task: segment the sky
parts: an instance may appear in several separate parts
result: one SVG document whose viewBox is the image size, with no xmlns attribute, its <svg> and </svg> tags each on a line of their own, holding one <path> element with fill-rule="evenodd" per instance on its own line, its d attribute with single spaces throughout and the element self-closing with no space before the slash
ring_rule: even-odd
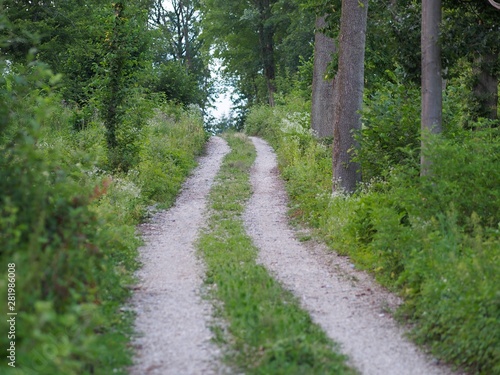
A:
<svg viewBox="0 0 500 375">
<path fill-rule="evenodd" d="M 222 91 L 217 98 L 214 103 L 215 108 L 209 112 L 216 118 L 220 118 L 224 115 L 229 115 L 232 105 L 230 97 L 232 92 L 232 88 L 224 84 L 224 80 L 221 75 L 222 66 L 221 61 L 217 59 L 213 59 L 213 61 L 211 64 L 210 69 L 213 80 L 214 79 L 219 90 Z"/>
<path fill-rule="evenodd" d="M 224 115 L 229 115 L 229 114 L 232 104 L 229 93 L 225 93 L 221 95 L 220 94 L 218 99 L 216 99 L 215 104 L 214 102 L 215 108 L 210 111 L 213 115 L 213 116 L 217 118 L 221 118 Z"/>
<path fill-rule="evenodd" d="M 218 98 L 213 102 L 215 108 L 208 110 L 215 118 L 220 118 L 224 115 L 229 115 L 231 109 L 232 103 L 230 97 L 232 92 L 231 87 L 225 85 L 223 79 L 220 74 L 222 67 L 220 60 L 214 59 L 210 67 L 211 74 L 220 90 L 225 92 L 220 93 Z M 167 10 L 173 10 L 172 4 L 171 0 L 164 0 L 163 4 Z"/>
</svg>

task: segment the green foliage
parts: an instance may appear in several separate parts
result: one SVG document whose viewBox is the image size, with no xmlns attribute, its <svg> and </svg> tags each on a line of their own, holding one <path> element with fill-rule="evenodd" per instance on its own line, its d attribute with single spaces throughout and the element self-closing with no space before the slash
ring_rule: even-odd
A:
<svg viewBox="0 0 500 375">
<path fill-rule="evenodd" d="M 106 128 L 106 138 L 109 151 L 109 162 L 112 168 L 120 169 L 126 172 L 134 163 L 134 159 L 137 155 L 137 148 L 135 144 L 139 139 L 138 135 L 145 119 L 137 116 L 131 121 L 127 121 L 132 113 L 137 113 L 135 106 L 141 104 L 130 102 L 137 98 L 138 91 L 137 87 L 140 82 L 140 73 L 144 68 L 147 60 L 146 55 L 148 48 L 148 40 L 145 36 L 144 30 L 146 26 L 146 14 L 124 2 L 113 3 L 113 14 L 109 16 L 108 25 L 107 52 L 103 64 L 103 70 L 99 84 L 98 100 Z M 144 114 L 145 110 L 138 113 Z"/>
<path fill-rule="evenodd" d="M 126 329 L 122 324 L 126 316 L 117 313 L 119 301 L 123 301 L 127 294 L 124 284 L 130 280 L 130 276 L 120 272 L 112 256 L 113 243 L 105 242 L 105 229 L 97 230 L 102 226 L 101 218 L 92 209 L 95 192 L 105 182 L 99 177 L 92 177 L 82 172 L 78 157 L 85 151 L 73 149 L 64 119 L 70 119 L 70 114 L 56 104 L 61 100 L 50 92 L 50 82 L 55 79 L 44 67 L 35 67 L 24 76 L 11 73 L 3 76 L 11 83 L 7 95 L 11 105 L 9 126 L 2 134 L 0 187 L 2 191 L 0 215 L 0 231 L 2 239 L 1 264 L 15 263 L 17 272 L 16 293 L 16 311 L 19 311 L 16 335 L 16 362 L 23 365 L 24 373 L 51 374 L 71 374 L 90 373 L 95 367 L 103 370 L 128 364 L 126 347 L 122 345 L 113 358 L 107 359 L 99 354 L 106 351 L 107 345 L 121 345 Z M 132 241 L 128 246 L 133 255 L 137 244 L 132 227 L 128 227 Z M 2 280 L 0 289 L 2 298 L 6 299 L 6 281 Z M 134 265 L 129 262 L 123 264 L 130 272 Z M 7 345 L 5 335 L 1 345 Z M 6 332 L 4 322 L 1 329 Z"/>
<path fill-rule="evenodd" d="M 0 235 L 1 241 L 0 264 L 15 263 L 16 267 L 16 368 L 4 367 L 5 374 L 96 374 L 125 373 L 131 359 L 128 343 L 131 332 L 131 314 L 121 308 L 127 299 L 133 271 L 137 266 L 137 248 L 140 242 L 136 235 L 135 227 L 144 214 L 145 206 L 160 198 L 165 205 L 171 203 L 176 192 L 173 187 L 167 195 L 149 195 L 147 180 L 140 180 L 135 173 L 112 173 L 106 169 L 109 165 L 104 126 L 97 115 L 90 116 L 86 126 L 79 131 L 73 131 L 74 115 L 71 108 L 61 104 L 61 97 L 52 89 L 61 79 L 41 64 L 32 63 L 27 66 L 11 64 L 7 70 L 5 62 L 0 61 L 2 69 L 0 92 L 0 112 L 7 114 L 2 120 L 0 131 Z M 170 163 L 155 159 L 156 168 L 170 171 L 155 182 L 156 186 L 167 185 L 171 180 L 180 181 L 194 163 L 194 156 L 203 147 L 204 135 L 200 119 L 173 107 L 167 111 L 177 112 L 179 118 L 170 119 L 166 126 L 162 117 L 142 128 L 142 138 L 147 139 L 161 139 L 163 148 L 170 147 L 170 153 L 182 153 L 183 169 L 170 169 Z M 127 109 L 129 116 L 119 129 L 125 129 L 146 118 L 156 103 L 132 101 Z M 150 143 L 144 142 L 133 152 L 138 155 L 133 164 L 140 172 L 143 159 L 156 157 Z M 7 278 L 0 279 L 0 298 L 7 301 Z M 1 336 L 0 344 L 7 349 L 10 344 L 6 334 Z M 3 320 L 0 326 L 1 332 L 8 332 L 7 321 Z M 3 303 L 0 312 L 6 317 L 7 305 Z M 170 128 L 159 136 L 161 126 Z"/>
<path fill-rule="evenodd" d="M 479 125 L 474 119 L 477 112 L 477 106 L 474 102 L 474 96 L 472 90 L 474 78 L 473 70 L 471 64 L 465 60 L 460 60 L 454 67 L 450 73 L 455 78 L 450 78 L 445 90 L 443 92 L 443 123 L 445 127 L 443 130 L 447 137 L 453 137 L 459 134 L 463 128 L 470 129 L 473 124 Z"/>
<path fill-rule="evenodd" d="M 443 58 L 445 61 L 445 66 L 453 67 L 459 59 L 466 57 L 471 60 L 476 57 L 491 54 L 498 55 L 498 46 L 500 43 L 500 37 L 498 31 L 498 10 L 493 7 L 486 1 L 469 1 L 465 0 L 453 1 L 446 0 L 444 3 L 444 21 L 442 27 Z M 492 66 L 487 67 L 496 72 L 497 78 L 500 67 L 500 61 L 497 56 Z"/>
<path fill-rule="evenodd" d="M 7 0 L 3 0 L 4 13 L 11 21 L 11 25 L 2 31 L 9 36 L 10 43 L 1 50 L 7 55 L 9 60 L 19 63 L 24 63 L 27 53 L 36 47 L 36 58 L 47 63 L 54 72 L 64 74 L 62 91 L 67 102 L 76 102 L 81 105 L 87 102 L 90 98 L 90 92 L 89 87 L 95 77 L 95 68 L 100 62 L 104 55 L 105 23 L 106 3 L 100 0 L 91 0 L 84 3 L 77 1 L 59 1 L 31 3 Z"/>
<path fill-rule="evenodd" d="M 196 76 L 188 71 L 182 63 L 177 61 L 168 61 L 159 65 L 153 69 L 153 78 L 149 85 L 152 92 L 160 93 L 164 94 L 167 100 L 179 103 L 184 105 L 195 104 L 202 106 L 204 106 L 205 96 L 198 84 Z"/>
<path fill-rule="evenodd" d="M 500 145 L 499 141 L 500 133 L 496 128 L 466 133 L 460 138 L 451 140 L 439 139 L 434 139 L 429 156 L 433 161 L 432 174 L 422 181 L 422 193 L 427 199 L 425 206 L 443 213 L 452 205 L 460 215 L 457 223 L 462 227 L 472 229 L 473 225 L 469 221 L 475 212 L 479 216 L 481 225 L 492 228 L 497 227 L 500 216 L 500 192 L 497 188 L 500 178 L 500 172 L 497 167 L 500 162 Z"/>
<path fill-rule="evenodd" d="M 207 44 L 207 40 L 201 36 L 201 0 L 192 0 L 188 1 L 173 1 L 168 7 L 161 1 L 155 1 L 148 21 L 155 25 L 153 31 L 153 48 L 154 78 L 150 84 L 151 90 L 165 93 L 168 100 L 173 100 L 185 104 L 196 104 L 203 108 L 205 108 L 214 89 L 214 80 L 209 69 L 211 58 L 210 46 Z"/>
<path fill-rule="evenodd" d="M 285 98 L 289 103 L 279 105 L 273 108 L 266 105 L 254 106 L 247 116 L 245 123 L 245 132 L 249 134 L 263 137 L 270 140 L 272 144 L 281 141 L 283 133 L 291 136 L 304 137 L 311 135 L 310 126 L 310 104 L 300 97 L 291 96 Z M 277 97 L 277 103 L 284 103 L 284 98 Z"/>
<path fill-rule="evenodd" d="M 432 222 L 430 230 L 425 237 L 420 249 L 409 260 L 406 266 L 410 273 L 419 278 L 421 282 L 409 284 L 409 288 L 419 288 L 418 297 L 414 297 L 415 301 L 411 300 L 407 312 L 418 318 L 419 324 L 413 333 L 417 340 L 430 346 L 434 353 L 454 363 L 468 367 L 474 373 L 500 374 L 499 360 L 500 356 L 500 333 L 498 327 L 498 318 L 500 311 L 498 300 L 499 268 L 499 250 L 500 233 L 498 229 L 494 231 L 486 231 L 477 223 L 473 233 L 466 234 L 457 222 L 457 213 L 452 211 L 444 215 L 440 215 Z M 409 289 L 409 293 L 416 293 L 413 289 Z M 472 220 L 477 219 L 477 215 L 473 215 Z"/>
<path fill-rule="evenodd" d="M 225 137 L 233 150 L 224 160 L 215 185 L 210 194 L 212 210 L 208 230 L 200 238 L 199 245 L 207 264 L 207 283 L 217 286 L 212 289 L 215 297 L 223 302 L 218 312 L 228 323 L 227 334 L 219 327 L 217 339 L 229 350 L 226 359 L 229 364 L 248 374 L 350 374 L 354 372 L 345 365 L 345 357 L 332 351 L 337 348 L 301 308 L 297 300 L 274 280 L 261 265 L 256 264 L 257 249 L 252 245 L 251 240 L 245 233 L 241 219 L 245 203 L 251 193 L 248 175 L 255 156 L 255 151 L 248 139 L 239 133 Z"/>
<path fill-rule="evenodd" d="M 437 138 L 431 145 L 432 174 L 427 178 L 416 180 L 419 171 L 394 170 L 386 183 L 371 186 L 356 197 L 355 216 L 346 226 L 344 234 L 349 246 L 349 253 L 366 268 L 374 271 L 380 280 L 389 286 L 398 286 L 407 300 L 403 313 L 418 323 L 414 333 L 419 342 L 429 344 L 435 354 L 461 366 L 468 367 L 475 373 L 498 373 L 500 333 L 493 317 L 498 315 L 497 290 L 499 267 L 499 233 L 500 203 L 496 187 L 500 181 L 498 169 L 498 130 L 470 134 L 458 142 Z"/>
<path fill-rule="evenodd" d="M 54 72 L 63 74 L 59 89 L 66 104 L 78 106 L 79 113 L 75 114 L 75 129 L 81 129 L 97 109 L 104 120 L 107 130 L 106 135 L 109 152 L 107 161 L 114 168 L 126 171 L 137 162 L 141 128 L 149 116 L 143 107 L 144 102 L 141 98 L 141 87 L 144 82 L 144 72 L 151 59 L 149 48 L 151 34 L 147 28 L 148 3 L 142 2 L 117 2 L 112 5 L 96 0 L 85 3 L 69 1 L 42 2 L 27 4 L 5 0 L 6 14 L 12 21 L 3 31 L 9 38 L 9 43 L 1 50 L 12 62 L 23 64 L 27 51 L 35 51 L 37 59 L 45 62 Z"/>
<path fill-rule="evenodd" d="M 396 137 L 405 126 L 410 130 L 414 125 L 411 115 L 415 110 L 400 85 L 389 83 L 369 100 L 365 114 L 367 126 L 363 129 L 363 145 L 373 147 L 357 156 L 363 160 L 364 174 L 374 177 L 351 196 L 331 195 L 331 152 L 311 136 L 290 135 L 280 130 L 290 107 L 272 109 L 257 107 L 251 110 L 247 119 L 247 130 L 268 137 L 277 151 L 281 171 L 291 198 L 291 218 L 303 220 L 316 229 L 315 233 L 340 253 L 349 255 L 358 266 L 373 272 L 379 281 L 402 294 L 406 299 L 399 315 L 414 322 L 413 336 L 416 340 L 429 346 L 435 355 L 478 374 L 499 374 L 500 342 L 498 292 L 500 269 L 500 212 L 499 129 L 469 122 L 464 102 L 450 99 L 463 98 L 457 88 L 449 86 L 447 90 L 446 118 L 452 120 L 463 119 L 476 131 L 466 131 L 456 124 L 446 124 L 445 136 L 431 138 L 428 153 L 433 172 L 424 178 L 419 177 L 418 163 L 412 162 L 413 154 L 400 151 L 395 147 L 410 149 L 407 139 Z"/>
<path fill-rule="evenodd" d="M 312 42 L 314 38 L 314 12 L 309 9 L 301 8 L 299 1 L 291 0 L 273 0 L 269 2 L 208 0 L 202 3 L 204 37 L 215 46 L 215 57 L 220 58 L 224 64 L 223 76 L 235 86 L 239 95 L 246 103 L 247 108 L 255 104 L 268 103 L 268 89 L 265 75 L 269 68 L 274 71 L 273 84 L 277 85 L 278 90 L 285 92 L 289 91 L 288 79 L 295 76 L 303 62 L 309 60 L 313 52 Z M 264 43 L 264 38 L 270 36 L 269 40 Z M 309 84 L 302 82 L 305 87 Z"/>
<path fill-rule="evenodd" d="M 186 112 L 182 112 L 180 117 L 176 119 L 168 115 L 168 105 L 161 110 L 157 110 L 155 116 L 149 123 L 147 136 L 143 140 L 140 156 L 141 161 L 131 173 L 141 188 L 145 197 L 152 201 L 161 202 L 161 206 L 166 207 L 171 205 L 185 178 L 189 172 L 195 165 L 193 155 L 200 155 L 207 136 L 203 129 L 203 122 L 200 114 L 196 109 Z"/>
<path fill-rule="evenodd" d="M 203 14 L 204 36 L 215 47 L 214 56 L 223 60 L 225 65 L 224 74 L 227 78 L 234 80 L 237 84 L 239 93 L 247 100 L 252 102 L 260 100 L 265 101 L 266 95 L 265 83 L 261 72 L 263 63 L 260 55 L 259 40 L 256 27 L 252 23 L 252 18 L 256 13 L 254 5 L 239 1 L 208 0 L 203 2 L 202 10 Z"/>
<path fill-rule="evenodd" d="M 380 177 L 393 166 L 400 165 L 412 165 L 416 162 L 419 154 L 415 152 L 420 146 L 419 134 L 420 130 L 420 94 L 417 88 L 409 88 L 401 83 L 396 74 L 388 72 L 393 78 L 393 82 L 389 82 L 373 91 L 366 94 L 362 120 L 363 124 L 359 137 L 360 146 L 355 160 L 360 163 L 364 181 L 369 181 L 373 178 Z"/>
<path fill-rule="evenodd" d="M 245 124 L 245 131 L 246 133 L 254 136 L 258 136 L 275 141 L 279 140 L 279 117 L 275 113 L 274 109 L 265 105 L 253 107 L 247 117 Z"/>
<path fill-rule="evenodd" d="M 354 159 L 361 165 L 363 180 L 368 182 L 374 179 L 385 179 L 391 169 L 399 166 L 418 167 L 420 155 L 420 89 L 409 83 L 403 83 L 403 74 L 399 69 L 394 72 L 385 72 L 391 80 L 366 91 L 362 116 L 362 129 L 357 136 L 360 146 Z M 473 122 L 474 110 L 470 105 L 471 99 L 470 88 L 468 88 L 471 72 L 465 63 L 464 70 L 461 76 L 450 80 L 443 94 L 443 112 L 444 134 L 447 138 L 461 140 L 464 135 L 464 128 L 471 128 L 480 129 L 494 126 L 494 122 L 486 120 Z"/>
</svg>

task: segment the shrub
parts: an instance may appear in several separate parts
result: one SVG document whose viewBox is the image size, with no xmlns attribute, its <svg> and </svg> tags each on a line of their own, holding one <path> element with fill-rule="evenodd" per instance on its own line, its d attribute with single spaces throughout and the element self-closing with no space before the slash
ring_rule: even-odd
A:
<svg viewBox="0 0 500 375">
<path fill-rule="evenodd" d="M 277 114 L 274 109 L 265 105 L 254 107 L 249 113 L 245 122 L 245 126 L 244 128 L 246 133 L 251 135 L 264 137 L 273 143 L 279 140 L 279 126 L 280 118 Z"/>
<path fill-rule="evenodd" d="M 0 79 L 9 84 L 0 88 L 0 112 L 9 115 L 0 122 L 0 211 L 1 265 L 15 263 L 16 281 L 16 360 L 23 374 L 97 374 L 124 373 L 131 360 L 128 343 L 131 329 L 131 315 L 120 308 L 128 296 L 133 271 L 137 266 L 137 248 L 141 242 L 136 235 L 136 226 L 143 216 L 146 205 L 156 198 L 166 205 L 172 201 L 183 177 L 194 164 L 194 159 L 204 145 L 205 137 L 200 119 L 177 108 L 180 120 L 162 118 L 142 128 L 142 139 L 159 140 L 152 148 L 152 142 L 134 143 L 130 163 L 136 170 L 113 173 L 106 169 L 109 165 L 104 126 L 95 115 L 80 131 L 75 131 L 72 109 L 61 105 L 61 98 L 51 89 L 57 78 L 41 65 L 33 64 L 30 68 L 18 71 L 14 66 L 9 72 L 4 70 Z M 170 158 L 161 158 L 170 153 L 180 169 L 172 169 L 155 183 L 157 187 L 176 181 L 175 185 L 168 193 L 168 200 L 159 195 L 148 195 L 149 180 L 137 178 L 143 162 L 154 161 L 156 169 L 164 170 L 170 167 Z M 136 112 L 124 124 L 126 134 L 155 103 L 134 101 L 136 107 L 128 107 Z M 7 301 L 7 278 L 0 279 L 0 298 Z M 7 349 L 11 343 L 7 335 L 1 335 L 0 344 Z M 8 333 L 7 320 L 0 322 L 0 331 Z M 18 368 L 6 368 L 6 374 L 19 374 Z M 3 303 L 0 312 L 6 316 L 8 306 Z"/>
<path fill-rule="evenodd" d="M 275 147 L 291 201 L 292 217 L 304 220 L 333 248 L 343 254 L 348 254 L 357 265 L 374 273 L 378 280 L 405 297 L 405 303 L 399 314 L 415 323 L 413 335 L 418 342 L 427 344 L 437 356 L 477 373 L 500 374 L 500 341 L 498 291 L 500 268 L 500 202 L 498 189 L 500 185 L 498 128 L 490 129 L 468 122 L 475 131 L 466 131 L 455 125 L 448 125 L 444 136 L 433 137 L 428 150 L 433 172 L 425 178 L 420 177 L 415 153 L 405 151 L 419 148 L 414 137 L 412 147 L 407 147 L 407 139 L 390 135 L 391 126 L 398 126 L 396 133 L 413 127 L 411 117 L 397 124 L 391 119 L 412 113 L 411 102 L 403 103 L 395 99 L 403 94 L 400 86 L 391 84 L 392 89 L 373 96 L 378 102 L 370 102 L 365 117 L 370 119 L 370 125 L 364 128 L 362 146 L 374 148 L 358 154 L 365 172 L 372 179 L 351 196 L 331 194 L 331 154 L 328 147 L 301 131 L 290 134 L 281 131 L 284 119 L 293 118 L 284 107 L 272 109 L 258 107 L 251 110 L 248 116 L 246 130 L 267 137 Z"/>
<path fill-rule="evenodd" d="M 495 228 L 498 224 L 500 217 L 500 192 L 498 188 L 500 181 L 500 170 L 498 166 L 500 162 L 500 132 L 498 128 L 468 132 L 458 139 L 449 140 L 441 138 L 434 139 L 428 156 L 432 161 L 432 172 L 422 183 L 422 194 L 427 198 L 425 206 L 429 216 L 432 211 L 446 212 L 452 203 L 455 210 L 460 213 L 458 220 L 461 227 L 470 226 L 469 220 L 475 212 L 479 217 L 482 225 Z"/>
<path fill-rule="evenodd" d="M 205 98 L 205 94 L 199 88 L 196 76 L 190 73 L 182 63 L 177 61 L 168 61 L 156 66 L 153 71 L 153 78 L 149 84 L 152 92 L 160 93 L 164 94 L 166 99 L 186 106 L 190 104 L 203 104 Z"/>
<path fill-rule="evenodd" d="M 433 352 L 453 363 L 467 367 L 474 373 L 500 374 L 500 331 L 498 327 L 498 316 L 500 316 L 500 306 L 498 302 L 498 287 L 500 280 L 499 230 L 486 231 L 478 223 L 479 219 L 475 214 L 472 219 L 476 221 L 473 233 L 466 234 L 458 223 L 458 215 L 456 210 L 437 216 L 429 226 L 429 231 L 424 235 L 420 250 L 414 250 L 405 263 L 406 273 L 412 277 L 406 287 L 419 291 L 409 300 L 405 312 L 418 322 L 413 334 L 418 341 L 429 345 Z"/>
<path fill-rule="evenodd" d="M 141 160 L 133 174 L 132 178 L 142 188 L 144 196 L 147 200 L 158 202 L 164 207 L 170 206 L 173 202 L 182 182 L 189 172 L 195 165 L 194 155 L 200 155 L 206 139 L 201 114 L 194 109 L 189 112 L 183 112 L 175 119 L 167 114 L 172 111 L 168 105 L 155 113 L 155 117 L 151 119 L 146 129 L 144 139 L 140 153 Z"/>
<path fill-rule="evenodd" d="M 358 136 L 360 143 L 356 158 L 360 165 L 364 181 L 369 181 L 373 178 L 383 177 L 390 168 L 399 165 L 414 164 L 419 155 L 414 151 L 420 148 L 419 132 L 420 128 L 420 91 L 415 87 L 408 88 L 399 82 L 397 76 L 393 73 L 394 82 L 387 82 L 385 86 L 380 87 L 375 91 L 367 94 L 362 115 L 363 127 Z"/>
</svg>

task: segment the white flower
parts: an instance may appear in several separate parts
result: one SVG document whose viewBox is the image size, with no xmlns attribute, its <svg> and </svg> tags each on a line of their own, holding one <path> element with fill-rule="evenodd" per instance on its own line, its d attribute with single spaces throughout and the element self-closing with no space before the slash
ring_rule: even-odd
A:
<svg viewBox="0 0 500 375">
<path fill-rule="evenodd" d="M 304 135 L 309 133 L 310 125 L 310 117 L 309 113 L 301 112 L 295 112 L 289 113 L 286 117 L 282 119 L 282 123 L 281 132 L 288 134 L 304 134 Z"/>
</svg>

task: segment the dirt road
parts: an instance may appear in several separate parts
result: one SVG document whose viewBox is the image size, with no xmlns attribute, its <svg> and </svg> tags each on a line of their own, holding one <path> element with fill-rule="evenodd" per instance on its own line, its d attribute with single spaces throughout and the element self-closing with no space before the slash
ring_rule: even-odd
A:
<svg viewBox="0 0 500 375">
<path fill-rule="evenodd" d="M 282 284 L 299 298 L 303 307 L 334 341 L 340 343 L 343 352 L 350 357 L 350 365 L 358 369 L 361 374 L 374 375 L 438 375 L 453 374 L 450 370 L 424 354 L 403 336 L 405 331 L 396 324 L 390 313 L 402 301 L 376 284 L 368 274 L 356 270 L 346 257 L 339 257 L 321 245 L 310 241 L 303 243 L 296 240 L 296 233 L 288 225 L 286 216 L 287 199 L 283 184 L 279 177 L 274 152 L 262 139 L 252 138 L 257 151 L 257 158 L 251 174 L 253 193 L 244 217 L 246 230 L 260 250 L 259 260 Z M 138 275 L 140 280 L 133 297 L 132 305 L 137 314 L 135 328 L 139 335 L 133 341 L 135 352 L 134 365 L 130 370 L 130 375 L 171 374 L 216 374 L 229 371 L 221 365 L 219 349 L 210 341 L 212 337 L 209 327 L 212 312 L 210 304 L 199 296 L 203 286 L 204 266 L 196 256 L 194 243 L 203 225 L 207 195 L 223 158 L 229 151 L 226 141 L 214 136 L 208 143 L 206 156 L 200 159 L 199 166 L 186 183 L 174 207 L 155 216 L 152 222 L 141 227 L 147 244 L 140 250 L 143 266 Z"/>
<path fill-rule="evenodd" d="M 206 156 L 199 159 L 199 165 L 184 185 L 175 205 L 168 211 L 157 214 L 151 222 L 141 227 L 146 243 L 140 250 L 140 259 L 144 265 L 138 273 L 139 281 L 132 300 L 132 305 L 137 315 L 135 329 L 138 334 L 133 343 L 136 354 L 133 366 L 130 371 L 130 375 L 154 375 L 217 374 L 219 350 L 211 341 L 212 335 L 209 326 L 211 315 L 211 305 L 199 295 L 203 285 L 204 267 L 195 254 L 195 243 L 199 230 L 204 224 L 204 214 L 206 207 L 206 198 L 223 158 L 230 150 L 226 142 L 218 137 L 212 137 L 207 145 Z"/>
<path fill-rule="evenodd" d="M 295 234 L 287 222 L 287 198 L 283 184 L 278 174 L 276 158 L 271 148 L 260 138 L 251 138 L 258 152 L 251 176 L 253 195 L 248 204 L 245 216 L 246 230 L 260 250 L 260 261 L 285 287 L 293 292 L 301 301 L 302 305 L 333 340 L 341 344 L 344 353 L 350 357 L 352 365 L 363 374 L 378 375 L 437 375 L 452 374 L 447 368 L 437 365 L 436 361 L 426 356 L 412 343 L 403 337 L 404 331 L 396 323 L 387 310 L 396 308 L 401 301 L 396 297 L 382 288 L 366 273 L 354 269 L 348 258 L 339 256 L 317 243 L 302 243 L 295 239 Z"/>
</svg>

